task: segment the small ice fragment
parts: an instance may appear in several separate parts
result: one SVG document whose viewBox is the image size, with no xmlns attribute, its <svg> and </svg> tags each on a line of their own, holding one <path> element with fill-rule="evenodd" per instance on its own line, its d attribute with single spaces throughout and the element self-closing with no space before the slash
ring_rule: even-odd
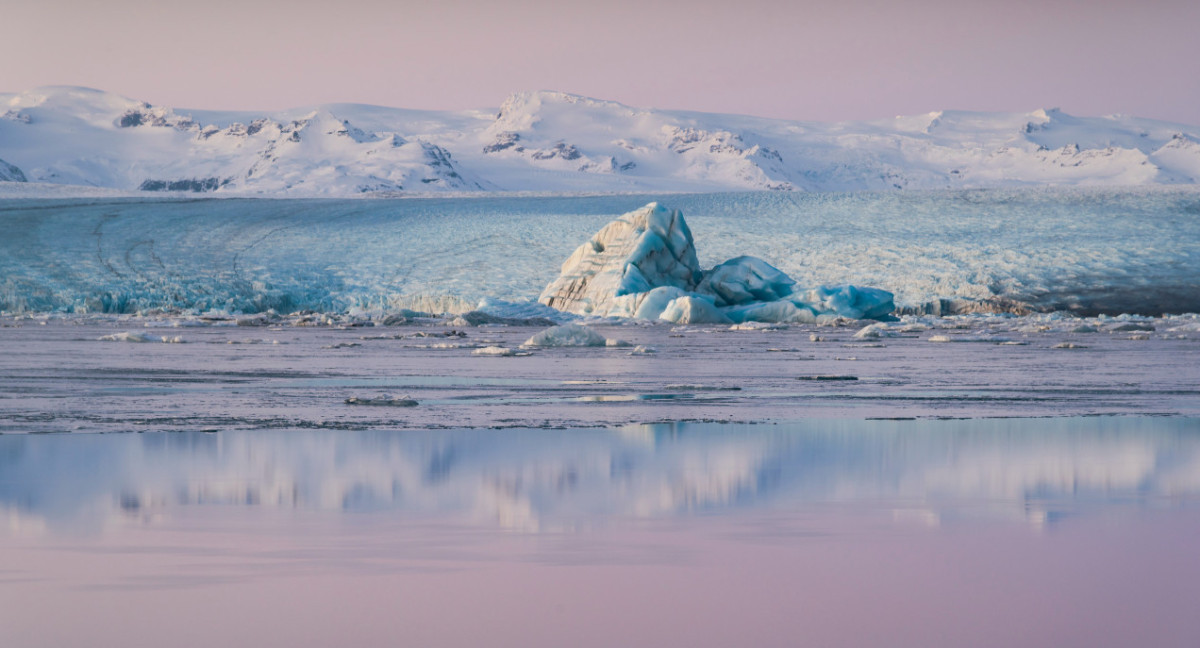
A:
<svg viewBox="0 0 1200 648">
<path fill-rule="evenodd" d="M 797 380 L 824 381 L 857 381 L 859 377 L 851 375 L 810 375 L 797 377 Z"/>
<path fill-rule="evenodd" d="M 332 349 L 349 348 L 358 347 L 362 346 L 361 343 L 355 342 L 341 342 L 330 345 L 326 345 L 321 348 L 328 349 Z"/>
<path fill-rule="evenodd" d="M 950 337 L 943 335 L 935 335 L 928 338 L 928 342 L 939 343 L 948 343 L 952 341 Z"/>
<path fill-rule="evenodd" d="M 814 342 L 818 342 L 823 341 L 826 339 L 814 333 L 812 333 L 809 337 L 810 341 Z"/>
<path fill-rule="evenodd" d="M 606 338 L 586 326 L 575 324 L 568 324 L 560 326 L 555 326 L 542 331 L 529 338 L 523 345 L 529 347 L 559 347 L 582 346 L 605 346 L 607 342 Z"/>
<path fill-rule="evenodd" d="M 887 328 L 879 324 L 871 324 L 861 329 L 853 335 L 854 338 L 863 339 L 877 339 L 881 337 L 881 330 Z"/>
<path fill-rule="evenodd" d="M 345 399 L 345 403 L 351 405 L 385 406 L 398 407 L 413 407 L 418 405 L 418 401 L 407 398 L 393 398 L 385 396 L 374 398 L 366 398 L 350 397 Z"/>
<path fill-rule="evenodd" d="M 685 295 L 670 301 L 659 316 L 659 319 L 680 324 L 723 324 L 731 322 L 730 318 L 720 311 L 711 301 L 699 296 Z"/>
<path fill-rule="evenodd" d="M 499 357 L 510 357 L 516 354 L 511 348 L 509 348 L 498 346 L 489 346 L 476 349 L 472 352 L 472 355 Z"/>
<path fill-rule="evenodd" d="M 1080 325 L 1071 329 L 1071 333 L 1079 334 L 1088 333 L 1094 333 L 1098 332 L 1098 328 L 1088 325 Z"/>
<path fill-rule="evenodd" d="M 1051 347 L 1051 348 L 1056 349 L 1076 349 L 1087 348 L 1086 346 L 1080 345 L 1075 344 L 1070 342 L 1062 342 Z"/>
<path fill-rule="evenodd" d="M 98 339 L 102 341 L 131 342 L 136 343 L 155 342 L 160 341 L 160 338 L 153 336 L 145 332 L 131 331 L 127 331 L 103 336 Z"/>
<path fill-rule="evenodd" d="M 641 345 L 637 345 L 630 351 L 629 355 L 633 356 L 638 355 L 650 355 L 656 353 L 656 349 L 649 347 Z"/>
<path fill-rule="evenodd" d="M 761 331 L 784 330 L 789 328 L 788 324 L 768 322 L 750 321 L 731 325 L 729 330 L 742 331 Z"/>
<path fill-rule="evenodd" d="M 160 340 L 164 343 L 173 343 L 175 344 L 184 343 L 184 339 L 180 336 L 162 336 Z"/>
<path fill-rule="evenodd" d="M 606 339 L 606 347 L 629 347 L 634 345 L 624 340 L 614 338 Z"/>
</svg>

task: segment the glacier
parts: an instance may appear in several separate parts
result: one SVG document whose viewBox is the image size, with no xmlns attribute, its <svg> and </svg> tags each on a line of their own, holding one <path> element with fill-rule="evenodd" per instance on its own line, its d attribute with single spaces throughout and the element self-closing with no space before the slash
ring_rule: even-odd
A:
<svg viewBox="0 0 1200 648">
<path fill-rule="evenodd" d="M 153 193 L 296 197 L 495 192 L 698 192 L 760 190 L 833 191 L 896 191 L 1051 185 L 1120 186 L 1197 183 L 1200 179 L 1200 127 L 1126 116 L 1078 117 L 1051 108 L 1015 113 L 943 111 L 862 122 L 822 123 L 651 109 L 553 91 L 513 93 L 496 109 L 438 112 L 349 104 L 331 104 L 271 112 L 197 110 L 167 107 L 88 88 L 53 86 L 0 95 L 0 181 L 112 189 L 134 194 Z"/>
<path fill-rule="evenodd" d="M 852 286 L 823 286 L 802 292 L 794 291 L 796 282 L 764 260 L 749 256 L 736 257 L 705 271 L 699 267 L 693 237 L 681 212 L 653 202 L 617 218 L 576 249 L 564 263 L 559 277 L 546 286 L 538 300 L 547 306 L 578 315 L 664 320 L 680 324 L 764 322 L 817 322 L 821 317 L 863 319 L 888 318 L 894 308 L 893 295 L 883 290 Z"/>
<path fill-rule="evenodd" d="M 561 271 L 561 261 L 618 215 L 664 197 L 655 195 L 445 197 L 368 200 L 114 197 L 98 194 L 88 198 L 0 199 L 0 310 L 10 313 L 121 314 L 292 314 L 316 322 L 332 312 L 391 321 L 421 313 L 463 314 L 462 326 L 521 319 L 540 327 L 581 317 L 539 305 L 536 298 Z M 714 308 L 752 310 L 765 307 L 733 302 L 767 299 L 791 290 L 807 304 L 847 297 L 795 289 L 845 285 L 873 286 L 894 294 L 897 313 L 944 315 L 960 312 L 1070 312 L 1078 315 L 1200 313 L 1200 191 L 1187 187 L 1127 189 L 1083 188 L 833 194 L 770 192 L 672 195 L 668 202 L 685 213 L 694 232 L 694 269 L 711 268 L 726 292 L 709 294 Z M 632 315 L 653 320 L 689 289 L 682 283 L 642 293 Z M 741 319 L 779 319 L 781 314 L 738 312 Z M 770 261 L 722 263 L 751 254 Z M 783 311 L 798 307 L 775 300 L 773 308 Z M 698 316 L 703 304 L 691 303 L 687 309 Z M 693 275 L 689 280 L 699 289 L 705 277 Z"/>
</svg>

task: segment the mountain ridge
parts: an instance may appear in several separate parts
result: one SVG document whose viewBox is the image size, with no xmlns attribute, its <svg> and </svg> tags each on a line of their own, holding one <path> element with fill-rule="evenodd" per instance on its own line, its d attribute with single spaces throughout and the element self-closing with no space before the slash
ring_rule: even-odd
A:
<svg viewBox="0 0 1200 648">
<path fill-rule="evenodd" d="M 980 188 L 1037 185 L 1140 185 L 1200 183 L 1200 127 L 1126 116 L 1077 117 L 1053 108 L 1015 113 L 946 110 L 872 121 L 802 122 L 748 116 L 641 108 L 553 90 L 512 93 L 497 110 L 429 111 L 343 103 L 271 112 L 186 110 L 160 106 L 91 88 L 48 86 L 19 93 L 0 93 L 0 181 L 80 185 L 131 191 L 180 191 L 226 195 L 303 196 L 492 191 L 598 192 L 768 190 L 836 191 Z"/>
</svg>

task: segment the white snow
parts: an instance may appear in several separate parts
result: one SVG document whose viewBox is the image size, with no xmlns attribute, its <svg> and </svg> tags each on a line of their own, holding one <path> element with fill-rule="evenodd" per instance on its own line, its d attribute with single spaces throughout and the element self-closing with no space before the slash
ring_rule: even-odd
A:
<svg viewBox="0 0 1200 648">
<path fill-rule="evenodd" d="M 24 178 L 32 183 L 70 184 L 133 191 L 139 188 L 240 195 L 309 196 L 480 191 L 637 192 L 788 189 L 829 191 L 962 188 L 1041 185 L 1102 185 L 1193 184 L 1200 180 L 1200 127 L 1129 117 L 1075 117 L 1054 109 L 1017 113 L 940 112 L 865 122 L 816 123 L 641 108 L 559 92 L 514 93 L 498 109 L 440 112 L 333 103 L 269 113 L 174 109 L 87 88 L 55 86 L 0 96 L 0 180 Z"/>
</svg>

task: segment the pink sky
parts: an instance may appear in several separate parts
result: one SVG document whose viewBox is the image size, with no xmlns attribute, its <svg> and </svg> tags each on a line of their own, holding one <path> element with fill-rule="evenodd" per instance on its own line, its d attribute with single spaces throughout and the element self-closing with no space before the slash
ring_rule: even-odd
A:
<svg viewBox="0 0 1200 648">
<path fill-rule="evenodd" d="M 6 63 L 0 67 L 0 91 L 15 92 L 42 85 L 85 85 L 180 108 L 275 109 L 330 102 L 360 102 L 412 108 L 457 109 L 498 106 L 512 90 L 556 89 L 643 106 L 817 120 L 881 118 L 940 109 L 1023 111 L 1056 106 L 1078 115 L 1131 114 L 1200 125 L 1200 1 L 1180 0 L 1132 2 L 1069 0 L 974 2 L 969 0 L 660 2 L 655 0 L 612 0 L 601 2 L 471 0 L 411 1 L 360 0 L 271 2 L 150 0 L 0 0 L 0 38 Z"/>
</svg>

